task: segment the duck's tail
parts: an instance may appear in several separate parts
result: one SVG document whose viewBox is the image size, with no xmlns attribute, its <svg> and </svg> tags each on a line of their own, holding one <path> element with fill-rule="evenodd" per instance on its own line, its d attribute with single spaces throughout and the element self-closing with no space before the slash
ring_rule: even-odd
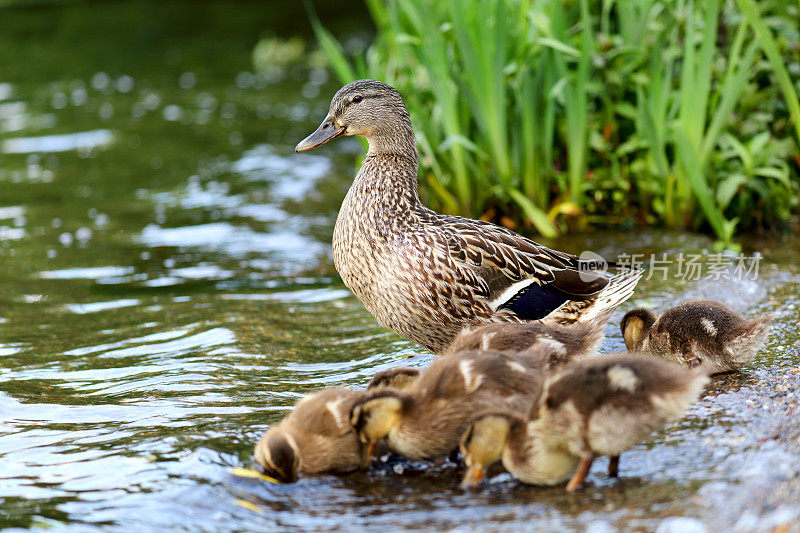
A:
<svg viewBox="0 0 800 533">
<path fill-rule="evenodd" d="M 630 297 L 643 274 L 643 269 L 633 269 L 616 275 L 609 279 L 608 283 L 595 297 L 581 301 L 569 301 L 545 318 L 543 322 L 552 322 L 563 325 L 581 323 L 588 324 L 607 312 L 612 312 L 620 304 Z M 610 317 L 610 313 L 606 320 Z"/>
<path fill-rule="evenodd" d="M 579 321 L 565 329 L 565 334 L 571 337 L 580 339 L 580 343 L 576 354 L 589 354 L 596 353 L 599 348 L 601 343 L 605 336 L 605 329 L 609 321 L 613 314 L 614 309 L 607 309 L 602 311 L 592 318 Z"/>
</svg>

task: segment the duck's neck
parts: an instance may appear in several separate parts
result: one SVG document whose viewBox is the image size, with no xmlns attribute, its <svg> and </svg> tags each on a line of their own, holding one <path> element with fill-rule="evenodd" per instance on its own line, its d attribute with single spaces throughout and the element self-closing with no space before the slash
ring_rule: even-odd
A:
<svg viewBox="0 0 800 533">
<path fill-rule="evenodd" d="M 417 208 L 421 205 L 418 195 L 418 186 L 417 177 L 419 156 L 416 147 L 415 138 L 409 122 L 401 127 L 393 127 L 388 131 L 380 132 L 368 137 L 369 148 L 361 169 L 352 185 L 362 193 L 378 195 L 381 200 L 380 204 L 399 211 Z"/>
<path fill-rule="evenodd" d="M 396 121 L 391 124 L 387 124 L 377 128 L 367 138 L 369 145 L 367 157 L 393 156 L 408 159 L 412 162 L 415 168 L 418 163 L 418 155 L 415 138 L 410 120 L 407 116 L 401 119 Z"/>
</svg>

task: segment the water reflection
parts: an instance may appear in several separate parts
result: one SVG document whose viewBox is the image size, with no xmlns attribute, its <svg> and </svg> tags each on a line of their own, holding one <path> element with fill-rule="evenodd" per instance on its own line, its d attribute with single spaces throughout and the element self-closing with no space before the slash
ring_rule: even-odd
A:
<svg viewBox="0 0 800 533">
<path fill-rule="evenodd" d="M 111 144 L 114 140 L 113 132 L 106 130 L 95 130 L 91 131 L 59 135 L 51 135 L 36 137 L 10 138 L 3 141 L 1 151 L 7 154 L 19 154 L 61 152 L 76 150 L 86 150 Z"/>
<path fill-rule="evenodd" d="M 485 489 L 467 493 L 458 488 L 461 472 L 455 463 L 425 464 L 392 460 L 366 475 L 305 477 L 298 484 L 277 486 L 231 476 L 230 467 L 249 465 L 253 442 L 303 394 L 327 386 L 363 387 L 373 373 L 399 364 L 424 367 L 433 356 L 380 327 L 340 283 L 331 264 L 329 241 L 335 214 L 352 176 L 357 142 L 335 144 L 322 155 L 294 155 L 292 146 L 316 126 L 335 87 L 320 67 L 271 63 L 255 73 L 249 59 L 254 41 L 281 15 L 251 3 L 158 3 L 143 11 L 133 3 L 1 10 L 10 32 L 0 36 L 21 52 L 0 57 L 0 138 L 4 157 L 0 165 L 0 519 L 0 526 L 44 527 L 236 530 L 387 528 L 585 528 L 596 524 L 652 530 L 665 515 L 727 516 L 723 525 L 752 524 L 752 517 L 779 525 L 796 510 L 773 503 L 766 487 L 789 480 L 800 462 L 774 437 L 791 414 L 792 382 L 786 379 L 799 360 L 796 241 L 759 244 L 771 265 L 755 288 L 726 286 L 711 296 L 735 296 L 747 310 L 783 311 L 765 355 L 746 374 L 719 378 L 684 420 L 623 456 L 621 481 L 607 480 L 598 461 L 586 492 L 570 499 L 561 490 L 526 487 L 498 471 Z M 603 255 L 703 250 L 711 244 L 706 238 L 657 232 L 601 233 L 557 243 L 558 249 L 597 251 Z M 699 289 L 672 280 L 645 282 L 630 305 L 664 305 Z M 76 39 L 44 27 L 66 13 L 75 25 L 74 35 L 110 32 L 95 40 Z M 618 327 L 619 314 L 607 330 L 606 352 L 623 349 Z M 269 56 L 281 42 L 274 41 L 261 51 Z M 744 511 L 730 514 L 727 502 L 734 502 Z M 37 39 L 13 33 L 27 28 Z"/>
</svg>

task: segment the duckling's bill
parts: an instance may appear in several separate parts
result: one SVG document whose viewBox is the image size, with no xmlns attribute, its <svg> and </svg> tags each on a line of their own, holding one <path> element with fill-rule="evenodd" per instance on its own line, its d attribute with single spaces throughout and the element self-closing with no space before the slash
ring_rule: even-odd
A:
<svg viewBox="0 0 800 533">
<path fill-rule="evenodd" d="M 258 471 L 246 468 L 240 467 L 234 467 L 230 472 L 234 475 L 239 477 L 252 478 L 260 479 L 268 482 L 276 484 L 280 484 L 280 481 L 272 477 L 262 474 Z"/>
<path fill-rule="evenodd" d="M 347 129 L 337 125 L 334 121 L 326 119 L 314 132 L 304 139 L 296 146 L 295 151 L 300 152 L 310 150 L 318 147 L 333 139 L 346 133 Z"/>
<path fill-rule="evenodd" d="M 370 441 L 367 445 L 367 447 L 363 455 L 361 467 L 365 470 L 369 468 L 372 458 L 375 454 L 376 449 L 379 441 Z"/>
<path fill-rule="evenodd" d="M 485 474 L 484 470 L 482 466 L 477 464 L 473 464 L 473 465 L 469 467 L 466 473 L 462 482 L 462 486 L 465 488 L 469 488 L 477 486 L 482 480 Z"/>
</svg>

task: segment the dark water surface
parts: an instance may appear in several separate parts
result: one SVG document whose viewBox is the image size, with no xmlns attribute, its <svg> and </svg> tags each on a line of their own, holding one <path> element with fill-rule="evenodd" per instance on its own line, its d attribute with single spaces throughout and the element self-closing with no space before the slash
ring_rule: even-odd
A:
<svg viewBox="0 0 800 533">
<path fill-rule="evenodd" d="M 253 444 L 302 394 L 327 386 L 363 387 L 374 372 L 399 364 L 424 366 L 433 356 L 380 327 L 341 283 L 331 263 L 330 240 L 335 214 L 353 175 L 359 142 L 344 139 L 310 155 L 295 155 L 291 147 L 317 125 L 336 86 L 324 71 L 310 66 L 278 66 L 254 75 L 250 52 L 263 30 L 305 31 L 305 11 L 293 3 L 203 3 L 170 1 L 98 3 L 0 10 L 0 238 L 0 527 L 94 530 L 199 530 L 208 531 L 302 529 L 569 529 L 598 531 L 702 528 L 745 531 L 795 527 L 800 515 L 800 455 L 797 384 L 800 379 L 800 275 L 798 238 L 750 242 L 745 251 L 763 253 L 759 281 L 698 282 L 680 279 L 673 264 L 669 280 L 643 280 L 633 302 L 657 307 L 699 295 L 721 298 L 746 313 L 778 312 L 777 323 L 761 357 L 743 373 L 717 378 L 684 419 L 623 456 L 620 481 L 607 480 L 600 460 L 582 494 L 523 486 L 502 473 L 481 490 L 466 493 L 458 487 L 461 471 L 454 464 L 393 463 L 364 475 L 307 477 L 290 486 L 234 477 L 230 468 L 250 465 Z M 565 239 L 550 244 L 576 253 L 588 248 L 603 254 L 700 253 L 712 245 L 707 238 L 637 230 Z M 604 352 L 622 349 L 618 314 L 609 329 Z"/>
</svg>

